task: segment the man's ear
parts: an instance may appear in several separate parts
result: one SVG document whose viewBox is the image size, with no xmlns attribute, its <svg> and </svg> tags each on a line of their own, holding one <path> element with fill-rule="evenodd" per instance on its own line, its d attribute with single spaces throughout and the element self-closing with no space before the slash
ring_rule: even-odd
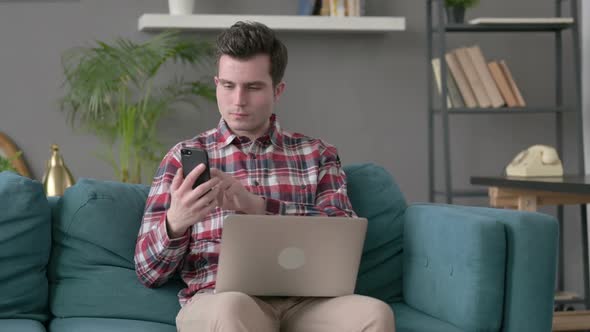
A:
<svg viewBox="0 0 590 332">
<path fill-rule="evenodd" d="M 286 86 L 285 82 L 283 81 L 279 82 L 274 88 L 274 101 L 277 102 L 284 91 Z"/>
<path fill-rule="evenodd" d="M 219 80 L 217 76 L 214 76 L 214 83 L 216 87 L 219 83 Z"/>
</svg>

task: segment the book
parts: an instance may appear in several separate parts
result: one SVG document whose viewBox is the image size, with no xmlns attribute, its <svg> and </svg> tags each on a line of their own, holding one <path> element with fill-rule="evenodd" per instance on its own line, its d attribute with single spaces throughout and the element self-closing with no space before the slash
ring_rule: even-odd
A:
<svg viewBox="0 0 590 332">
<path fill-rule="evenodd" d="M 463 102 L 465 106 L 469 108 L 473 108 L 477 107 L 477 102 L 473 92 L 461 67 L 454 53 L 448 52 L 445 56 L 446 63 L 460 93 Z"/>
<path fill-rule="evenodd" d="M 450 71 L 447 65 L 447 86 L 448 94 L 451 99 L 451 102 L 454 108 L 460 108 L 465 107 L 465 105 L 463 99 L 456 83 L 451 72 Z"/>
<path fill-rule="evenodd" d="M 356 17 L 365 15 L 364 14 L 364 6 L 365 0 L 345 0 L 346 2 L 346 16 L 352 16 Z"/>
<path fill-rule="evenodd" d="M 330 16 L 331 12 L 331 0 L 320 0 L 321 4 L 320 13 L 321 16 Z"/>
<path fill-rule="evenodd" d="M 480 17 L 468 21 L 469 24 L 477 25 L 478 24 L 484 25 L 505 24 L 570 24 L 574 22 L 574 19 L 571 17 Z"/>
<path fill-rule="evenodd" d="M 316 1 L 317 0 L 299 0 L 299 3 L 298 14 L 301 15 L 305 16 L 312 15 L 315 7 Z"/>
<path fill-rule="evenodd" d="M 500 93 L 494 80 L 491 75 L 485 59 L 482 52 L 480 47 L 478 45 L 467 48 L 467 51 L 470 56 L 475 68 L 478 75 L 486 92 L 486 93 L 490 100 L 492 107 L 497 108 L 505 105 L 505 101 Z"/>
<path fill-rule="evenodd" d="M 503 72 L 503 73 L 508 81 L 511 88 L 512 93 L 515 95 L 518 105 L 518 106 L 525 107 L 526 105 L 525 101 L 522 95 L 513 78 L 512 74 L 504 60 L 500 60 L 499 64 Z"/>
<path fill-rule="evenodd" d="M 433 58 L 431 61 L 433 69 L 435 82 L 438 90 L 440 96 L 442 93 L 441 66 L 441 62 L 439 58 Z M 452 108 L 453 106 L 449 94 L 447 94 L 447 108 Z M 447 77 L 448 78 L 449 76 L 450 72 L 449 74 L 448 72 Z M 447 87 L 448 89 L 448 85 L 447 83 Z"/>
<path fill-rule="evenodd" d="M 345 0 L 329 0 L 330 16 L 339 17 L 344 17 L 345 15 L 345 10 L 346 6 L 345 4 Z"/>
<path fill-rule="evenodd" d="M 499 90 L 508 107 L 515 107 L 519 106 L 519 105 L 513 93 L 509 83 L 502 70 L 499 64 L 495 61 L 490 61 L 488 65 L 490 72 Z"/>
<path fill-rule="evenodd" d="M 462 47 L 454 50 L 454 52 L 471 88 L 472 89 L 478 104 L 482 108 L 486 108 L 491 107 L 491 102 L 489 97 L 477 72 L 469 54 L 466 47 Z"/>
</svg>

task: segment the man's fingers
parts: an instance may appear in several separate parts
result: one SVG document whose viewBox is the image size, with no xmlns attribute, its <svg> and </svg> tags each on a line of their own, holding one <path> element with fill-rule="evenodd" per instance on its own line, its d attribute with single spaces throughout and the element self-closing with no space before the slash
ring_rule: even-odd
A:
<svg viewBox="0 0 590 332">
<path fill-rule="evenodd" d="M 182 167 L 180 167 L 175 174 L 171 184 L 171 189 L 172 191 L 176 191 L 180 186 L 183 180 L 182 169 Z"/>
<path fill-rule="evenodd" d="M 210 171 L 211 176 L 214 177 L 220 178 L 222 180 L 226 180 L 234 178 L 230 175 L 216 168 L 211 168 Z"/>
<path fill-rule="evenodd" d="M 190 199 L 195 201 L 206 194 L 210 191 L 215 187 L 219 185 L 220 181 L 218 178 L 213 178 L 195 188 L 190 194 L 191 195 Z"/>
<path fill-rule="evenodd" d="M 199 176 L 203 173 L 206 168 L 204 164 L 201 163 L 190 172 L 184 180 L 181 186 L 182 191 L 187 191 L 192 190 L 192 186 L 196 181 Z"/>
<path fill-rule="evenodd" d="M 241 184 L 239 182 L 235 181 L 231 183 L 230 186 L 225 189 L 225 193 L 229 196 L 236 196 L 241 188 Z"/>
<path fill-rule="evenodd" d="M 213 208 L 217 206 L 217 188 L 215 188 L 210 191 L 201 197 L 200 197 L 198 202 L 196 203 L 198 204 L 200 209 L 211 208 Z"/>
</svg>

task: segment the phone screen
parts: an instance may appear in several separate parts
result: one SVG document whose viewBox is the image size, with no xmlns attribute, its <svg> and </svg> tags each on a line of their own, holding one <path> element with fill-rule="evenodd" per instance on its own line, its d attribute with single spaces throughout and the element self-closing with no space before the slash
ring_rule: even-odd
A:
<svg viewBox="0 0 590 332">
<path fill-rule="evenodd" d="M 183 171 L 183 177 L 186 178 L 191 171 L 201 163 L 205 164 L 206 168 L 204 172 L 199 176 L 195 182 L 192 187 L 193 189 L 210 179 L 210 172 L 207 152 L 206 151 L 194 148 L 181 148 L 181 160 Z"/>
</svg>

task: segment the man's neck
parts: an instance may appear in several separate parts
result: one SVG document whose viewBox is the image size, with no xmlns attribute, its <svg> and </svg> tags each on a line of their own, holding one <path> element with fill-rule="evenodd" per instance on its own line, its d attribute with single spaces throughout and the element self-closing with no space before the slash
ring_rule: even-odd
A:
<svg viewBox="0 0 590 332">
<path fill-rule="evenodd" d="M 264 129 L 259 130 L 254 133 L 246 131 L 237 131 L 231 128 L 230 129 L 236 136 L 241 137 L 246 137 L 253 141 L 267 134 L 270 128 L 270 121 L 262 128 Z"/>
</svg>

